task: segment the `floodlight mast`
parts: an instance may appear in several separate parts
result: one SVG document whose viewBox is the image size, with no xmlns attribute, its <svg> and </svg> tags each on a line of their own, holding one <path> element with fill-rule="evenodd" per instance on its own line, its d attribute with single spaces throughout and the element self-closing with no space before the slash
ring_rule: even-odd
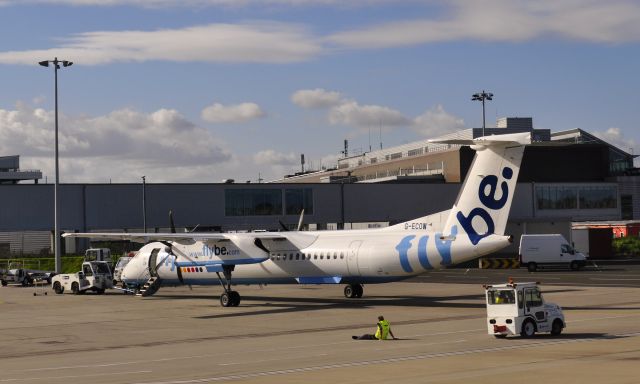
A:
<svg viewBox="0 0 640 384">
<path fill-rule="evenodd" d="M 54 196 L 54 232 L 55 266 L 55 273 L 62 273 L 61 258 L 60 236 L 58 212 L 59 204 L 58 192 L 59 180 L 59 157 L 58 134 L 58 78 L 57 73 L 61 63 L 64 68 L 73 65 L 73 62 L 65 60 L 58 60 L 57 57 L 52 60 L 39 61 L 39 65 L 46 67 L 49 67 L 49 63 L 53 63 L 54 73 L 55 108 L 55 173 Z"/>
<path fill-rule="evenodd" d="M 472 101 L 482 101 L 483 121 L 482 132 L 482 136 L 485 136 L 485 100 L 492 100 L 493 96 L 493 94 L 492 93 L 488 93 L 483 90 L 482 92 L 473 94 L 472 97 Z"/>
</svg>

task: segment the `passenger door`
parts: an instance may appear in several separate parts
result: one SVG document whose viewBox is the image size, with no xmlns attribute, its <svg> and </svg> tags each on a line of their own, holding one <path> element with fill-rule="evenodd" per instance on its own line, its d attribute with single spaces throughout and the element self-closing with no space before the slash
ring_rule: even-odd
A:
<svg viewBox="0 0 640 384">
<path fill-rule="evenodd" d="M 347 256 L 347 264 L 348 272 L 350 276 L 359 276 L 360 274 L 358 266 L 358 252 L 361 245 L 362 241 L 358 240 L 356 241 L 352 241 L 350 244 Z"/>
<path fill-rule="evenodd" d="M 157 257 L 160 250 L 159 248 L 154 248 L 156 249 L 153 249 L 149 258 L 149 266 L 148 264 L 149 272 L 151 277 L 158 277 L 157 268 Z"/>
</svg>

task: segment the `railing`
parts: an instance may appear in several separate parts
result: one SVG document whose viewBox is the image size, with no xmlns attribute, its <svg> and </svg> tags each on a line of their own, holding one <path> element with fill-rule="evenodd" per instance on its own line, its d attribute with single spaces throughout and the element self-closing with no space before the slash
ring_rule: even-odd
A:
<svg viewBox="0 0 640 384">
<path fill-rule="evenodd" d="M 426 169 L 411 167 L 413 168 L 403 168 L 388 170 L 381 171 L 377 171 L 371 174 L 354 176 L 359 181 L 363 181 L 380 179 L 392 177 L 403 176 L 421 176 L 440 175 L 444 175 L 444 171 L 443 167 L 438 168 L 434 169 Z"/>
</svg>

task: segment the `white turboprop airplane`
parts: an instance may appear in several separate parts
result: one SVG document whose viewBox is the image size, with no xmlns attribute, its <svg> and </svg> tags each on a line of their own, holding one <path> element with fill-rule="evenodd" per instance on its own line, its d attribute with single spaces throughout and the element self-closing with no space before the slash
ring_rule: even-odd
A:
<svg viewBox="0 0 640 384">
<path fill-rule="evenodd" d="M 504 234 L 525 145 L 530 143 L 530 133 L 485 136 L 474 140 L 442 141 L 448 143 L 471 145 L 476 151 L 476 155 L 452 209 L 380 229 L 299 232 L 213 233 L 69 233 L 62 236 L 101 239 L 115 239 L 146 243 L 123 270 L 122 279 L 127 285 L 140 287 L 149 296 L 162 286 L 189 285 L 222 285 L 224 292 L 219 300 L 223 306 L 238 306 L 241 299 L 239 293 L 231 289 L 231 284 L 347 284 L 343 294 L 349 298 L 360 298 L 363 293 L 362 284 L 398 281 L 418 275 L 428 270 L 441 268 L 473 259 L 499 250 L 509 245 L 513 238 Z"/>
</svg>

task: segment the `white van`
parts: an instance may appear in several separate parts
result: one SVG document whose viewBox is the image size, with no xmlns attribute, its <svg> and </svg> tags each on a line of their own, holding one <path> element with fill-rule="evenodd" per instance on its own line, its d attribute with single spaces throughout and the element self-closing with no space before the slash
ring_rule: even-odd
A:
<svg viewBox="0 0 640 384">
<path fill-rule="evenodd" d="M 544 234 L 526 235 L 521 235 L 519 254 L 521 266 L 526 266 L 530 272 L 536 271 L 538 267 L 567 265 L 571 270 L 577 270 L 586 265 L 586 257 L 581 253 L 575 251 L 562 235 L 558 234 Z"/>
</svg>

